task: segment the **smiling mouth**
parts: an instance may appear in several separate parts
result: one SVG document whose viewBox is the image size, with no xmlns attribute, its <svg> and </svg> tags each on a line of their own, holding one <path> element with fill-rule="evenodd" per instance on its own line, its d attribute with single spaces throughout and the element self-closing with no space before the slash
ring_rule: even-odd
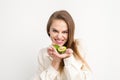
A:
<svg viewBox="0 0 120 80">
<path fill-rule="evenodd" d="M 61 40 L 55 39 L 55 41 L 57 44 L 61 44 L 65 41 L 63 40 Z"/>
</svg>

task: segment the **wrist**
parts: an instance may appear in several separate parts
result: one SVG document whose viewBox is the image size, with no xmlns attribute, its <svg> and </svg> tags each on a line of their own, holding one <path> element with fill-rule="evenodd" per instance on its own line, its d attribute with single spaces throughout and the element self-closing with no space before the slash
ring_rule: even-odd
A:
<svg viewBox="0 0 120 80">
<path fill-rule="evenodd" d="M 60 64 L 61 61 L 59 61 L 53 60 L 52 62 L 52 66 L 57 70 L 59 70 Z"/>
</svg>

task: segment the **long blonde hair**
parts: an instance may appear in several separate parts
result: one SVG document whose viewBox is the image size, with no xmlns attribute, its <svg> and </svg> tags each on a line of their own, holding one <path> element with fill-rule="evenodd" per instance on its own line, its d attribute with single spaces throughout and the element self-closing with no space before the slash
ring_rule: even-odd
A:
<svg viewBox="0 0 120 80">
<path fill-rule="evenodd" d="M 85 66 L 86 67 L 89 69 L 90 69 L 89 65 L 87 63 L 80 53 L 79 49 L 78 51 L 78 45 L 77 47 L 78 43 L 74 38 L 74 35 L 75 25 L 73 20 L 70 14 L 65 10 L 59 10 L 61 11 L 57 11 L 52 14 L 49 19 L 47 25 L 47 34 L 50 36 L 49 32 L 51 24 L 52 24 L 53 20 L 60 19 L 60 20 L 64 20 L 66 22 L 68 29 L 68 41 L 63 45 L 67 47 L 67 48 L 71 48 L 72 49 L 74 53 L 72 54 L 74 55 L 76 59 L 78 59 L 82 62 L 84 66 L 83 67 Z M 60 69 L 58 70 L 62 71 L 64 67 L 64 62 L 62 61 L 60 65 Z"/>
</svg>

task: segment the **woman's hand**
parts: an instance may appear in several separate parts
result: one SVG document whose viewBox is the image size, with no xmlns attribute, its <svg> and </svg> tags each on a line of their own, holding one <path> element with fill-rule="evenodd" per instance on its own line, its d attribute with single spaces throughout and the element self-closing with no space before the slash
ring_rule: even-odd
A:
<svg viewBox="0 0 120 80">
<path fill-rule="evenodd" d="M 48 48 L 48 53 L 53 59 L 58 60 L 59 59 L 60 60 L 65 58 L 70 57 L 73 52 L 73 50 L 69 48 L 65 50 L 67 51 L 66 52 L 61 54 L 58 53 L 56 49 L 52 46 Z"/>
<path fill-rule="evenodd" d="M 55 69 L 58 70 L 60 63 L 62 60 L 63 59 L 69 57 L 70 57 L 73 52 L 73 50 L 69 48 L 65 50 L 67 51 L 66 52 L 62 54 L 59 54 L 56 49 L 52 46 L 48 48 L 48 53 L 53 59 L 52 64 Z"/>
</svg>

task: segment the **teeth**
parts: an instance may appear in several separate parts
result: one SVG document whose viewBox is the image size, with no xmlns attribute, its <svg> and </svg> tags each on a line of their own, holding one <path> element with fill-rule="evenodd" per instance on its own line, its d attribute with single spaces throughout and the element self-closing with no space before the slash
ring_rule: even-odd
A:
<svg viewBox="0 0 120 80">
<path fill-rule="evenodd" d="M 60 40 L 55 40 L 58 42 L 63 42 Z"/>
<path fill-rule="evenodd" d="M 56 40 L 56 42 L 61 43 L 64 41 L 62 40 Z"/>
</svg>

